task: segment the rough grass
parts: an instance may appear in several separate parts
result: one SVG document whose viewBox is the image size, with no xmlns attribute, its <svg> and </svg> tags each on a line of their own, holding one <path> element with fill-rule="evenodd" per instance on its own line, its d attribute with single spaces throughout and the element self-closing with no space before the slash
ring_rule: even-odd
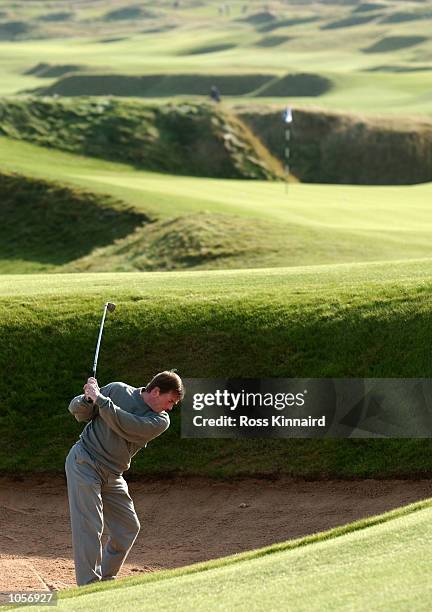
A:
<svg viewBox="0 0 432 612">
<path fill-rule="evenodd" d="M 147 217 L 113 198 L 66 186 L 57 183 L 10 173 L 0 173 L 0 214 L 2 221 L 0 225 L 0 270 L 4 272 L 19 268 L 22 272 L 46 270 L 63 264 L 91 252 L 94 248 L 112 243 L 116 239 L 126 236 L 137 227 L 148 221 Z"/>
<path fill-rule="evenodd" d="M 199 175 L 230 178 L 269 179 L 281 174 L 280 164 L 254 140 L 252 134 L 236 117 L 211 105 L 182 104 L 176 105 L 145 105 L 135 101 L 105 100 L 97 101 L 86 99 L 68 100 L 28 99 L 0 101 L 0 134 L 44 145 L 77 153 L 128 162 L 142 168 L 179 174 Z"/>
<path fill-rule="evenodd" d="M 430 347 L 432 339 L 431 260 L 409 262 L 245 271 L 163 273 L 13 276 L 0 279 L 0 332 L 2 339 L 0 367 L 9 374 L 0 381 L 2 404 L 0 420 L 0 469 L 5 472 L 62 471 L 65 454 L 81 429 L 66 410 L 69 398 L 78 393 L 90 370 L 102 304 L 109 299 L 117 303 L 116 313 L 107 323 L 99 367 L 99 381 L 125 380 L 137 386 L 145 383 L 154 372 L 176 366 L 183 377 L 431 377 Z M 420 477 L 432 473 L 431 440 L 179 440 L 179 413 L 175 412 L 170 430 L 136 458 L 133 474 L 195 474 L 218 476 L 286 474 L 307 477 Z M 61 378 L 62 382 L 53 401 L 52 380 Z"/>
<path fill-rule="evenodd" d="M 35 99 L 0 102 L 0 133 L 65 150 L 129 162 L 141 168 L 174 173 L 222 177 L 266 178 L 281 176 L 281 166 L 276 159 L 285 164 L 286 134 L 280 110 L 275 111 L 264 108 L 234 107 L 234 113 L 227 113 L 225 109 L 209 105 L 185 104 L 159 106 L 137 102 L 113 100 L 51 100 Z M 308 182 L 371 184 L 411 184 L 432 180 L 431 162 L 432 125 L 429 121 L 386 119 L 299 109 L 295 113 L 295 120 L 291 128 L 291 172 L 301 180 Z M 311 95 L 313 88 L 330 87 L 325 80 L 313 75 L 301 75 L 274 80 L 267 88 L 257 90 L 256 96 L 264 96 L 272 90 L 282 94 L 293 86 L 306 88 Z M 235 119 L 235 113 L 249 125 L 249 131 Z"/>
<path fill-rule="evenodd" d="M 217 86 L 223 96 L 257 95 L 257 89 L 263 97 L 303 97 L 323 95 L 330 90 L 332 84 L 330 80 L 317 74 L 300 74 L 288 74 L 282 77 L 260 74 L 225 75 L 221 74 L 205 75 L 198 74 L 170 75 L 127 76 L 112 74 L 73 74 L 64 76 L 49 86 L 33 89 L 28 92 L 40 95 L 81 96 L 100 96 L 143 97 L 154 98 L 181 95 L 208 96 L 213 85 Z M 288 37 L 268 37 L 261 46 L 275 46 L 286 41 Z M 181 52 L 187 55 L 205 54 L 216 51 L 208 50 Z M 47 73 L 54 77 L 55 68 Z M 218 51 L 222 50 L 220 45 Z"/>
<path fill-rule="evenodd" d="M 234 43 L 219 43 L 221 44 L 206 45 L 202 46 L 194 47 L 181 53 L 181 54 L 186 55 L 199 55 L 213 53 L 217 53 L 223 51 L 229 50 L 235 48 L 237 45 Z"/>
<path fill-rule="evenodd" d="M 366 2 L 364 3 L 358 4 L 353 11 L 354 13 L 363 12 L 374 11 L 382 9 L 385 9 L 389 6 L 386 4 L 374 2 Z"/>
<path fill-rule="evenodd" d="M 249 23 L 255 25 L 260 25 L 264 23 L 270 22 L 276 19 L 275 14 L 269 11 L 261 11 L 250 15 L 241 19 L 241 21 Z"/>
<path fill-rule="evenodd" d="M 205 75 L 190 73 L 192 74 L 165 75 L 157 74 L 145 76 L 127 76 L 119 74 L 108 74 L 74 75 L 66 76 L 49 86 L 37 88 L 31 92 L 41 95 L 78 96 L 101 96 L 140 97 L 168 97 L 178 95 L 194 95 L 209 96 L 211 85 L 217 85 L 224 95 L 238 96 L 247 94 L 253 91 L 258 87 L 271 80 L 272 75 L 260 74 L 226 75 L 222 74 Z"/>
<path fill-rule="evenodd" d="M 271 97 L 275 96 L 286 97 L 307 97 L 311 96 L 316 97 L 320 96 L 328 92 L 332 87 L 332 82 L 328 79 L 315 74 L 308 74 L 301 73 L 297 74 L 289 74 L 281 78 L 275 79 L 261 87 L 253 95 L 259 97 Z"/>
<path fill-rule="evenodd" d="M 70 20 L 74 17 L 74 13 L 69 11 L 60 11 L 58 12 L 48 13 L 40 16 L 37 18 L 41 21 L 52 22 L 61 22 Z"/>
<path fill-rule="evenodd" d="M 377 19 L 379 15 L 375 13 L 371 15 L 352 15 L 343 19 L 330 22 L 321 26 L 321 30 L 331 30 L 341 28 L 345 28 L 359 26 L 368 23 Z"/>
<path fill-rule="evenodd" d="M 324 247 L 324 243 L 320 243 L 318 235 L 312 231 L 308 234 L 303 228 L 291 225 L 218 213 L 201 213 L 185 215 L 156 222 L 136 230 L 128 236 L 118 240 L 111 246 L 100 248 L 64 267 L 61 271 L 84 272 L 92 271 L 111 272 L 195 269 L 225 269 L 291 265 L 301 262 L 305 263 L 307 256 L 306 242 L 315 242 L 314 259 Z M 341 251 L 336 248 L 334 252 L 341 256 Z M 348 239 L 345 246 L 349 250 Z"/>
<path fill-rule="evenodd" d="M 415 46 L 427 41 L 427 37 L 421 36 L 391 36 L 383 38 L 367 48 L 362 50 L 366 53 L 386 53 Z"/>
<path fill-rule="evenodd" d="M 8 21 L 0 23 L 0 40 L 15 41 L 27 37 L 29 34 L 34 32 L 35 28 L 32 24 L 27 23 L 23 21 Z"/>
<path fill-rule="evenodd" d="M 305 16 L 307 17 L 290 18 L 274 21 L 265 24 L 259 27 L 259 32 L 270 32 L 278 29 L 297 26 L 312 23 L 319 21 L 320 17 L 318 16 Z"/>
<path fill-rule="evenodd" d="M 345 230 L 311 227 L 305 225 L 280 221 L 248 218 L 238 215 L 203 212 L 183 215 L 158 221 L 137 229 L 125 238 L 117 239 L 112 245 L 98 248 L 83 257 L 78 258 L 61 268 L 57 268 L 57 272 L 117 272 L 196 269 L 230 269 L 296 266 L 324 262 L 328 263 L 345 261 L 372 260 L 384 257 L 400 257 L 402 253 L 395 245 L 395 236 L 381 236 L 378 245 L 375 232 L 359 237 L 356 233 Z M 425 232 L 421 237 L 417 235 L 418 244 L 410 249 L 405 242 L 404 255 L 432 255 L 432 251 L 429 246 L 430 234 Z M 20 272 L 20 266 L 16 264 L 15 271 Z"/>
<path fill-rule="evenodd" d="M 154 13 L 143 8 L 137 5 L 132 5 L 114 9 L 106 13 L 103 18 L 107 21 L 130 20 L 153 17 Z"/>
<path fill-rule="evenodd" d="M 376 118 L 367 118 L 357 115 L 331 113 L 313 110 L 299 109 L 294 111 L 294 121 L 290 129 L 291 170 L 301 181 L 310 182 L 363 184 L 407 184 L 431 181 L 432 177 L 432 123 L 424 121 Z M 243 106 L 236 109 L 240 116 L 261 139 L 271 152 L 283 161 L 285 155 L 286 137 L 282 122 L 282 110 L 273 111 Z"/>
<path fill-rule="evenodd" d="M 25 71 L 25 74 L 34 75 L 38 76 L 40 78 L 57 78 L 64 75 L 72 72 L 76 72 L 81 71 L 87 67 L 77 64 L 55 65 L 44 63 L 38 63 L 38 64 Z"/>
<path fill-rule="evenodd" d="M 432 20 L 432 11 L 412 12 L 397 11 L 390 14 L 380 20 L 381 23 L 390 24 L 394 24 L 403 23 L 409 21 L 413 21 L 425 19 Z"/>
<path fill-rule="evenodd" d="M 254 44 L 261 47 L 273 47 L 278 46 L 287 42 L 293 39 L 293 37 L 278 35 L 273 35 L 271 36 L 267 36 L 260 39 Z"/>
</svg>

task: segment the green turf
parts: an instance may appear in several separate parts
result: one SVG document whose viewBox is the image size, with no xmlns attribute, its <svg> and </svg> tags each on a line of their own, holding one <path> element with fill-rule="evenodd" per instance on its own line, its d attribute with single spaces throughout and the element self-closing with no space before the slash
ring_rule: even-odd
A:
<svg viewBox="0 0 432 612">
<path fill-rule="evenodd" d="M 158 8 L 153 19 L 118 20 L 110 21 L 104 18 L 104 10 L 96 0 L 75 8 L 75 18 L 62 21 L 37 21 L 37 14 L 47 9 L 40 4 L 18 2 L 10 11 L 14 18 L 29 24 L 30 33 L 14 40 L 0 41 L 0 65 L 5 70 L 0 86 L 0 94 L 9 95 L 22 90 L 52 84 L 56 79 L 41 79 L 25 73 L 40 62 L 56 65 L 78 64 L 98 73 L 128 75 L 171 74 L 200 74 L 206 77 L 230 73 L 242 79 L 253 73 L 283 74 L 305 72 L 329 79 L 333 84 L 333 89 L 318 98 L 320 107 L 370 113 L 389 113 L 431 115 L 430 97 L 432 41 L 430 37 L 431 2 L 427 0 L 418 7 L 408 4 L 405 11 L 390 3 L 374 11 L 356 11 L 361 5 L 318 3 L 289 6 L 282 2 L 272 3 L 271 11 L 265 19 L 253 17 L 264 12 L 258 1 L 248 3 L 249 12 L 242 14 L 242 2 L 231 2 L 232 10 L 229 16 L 218 15 L 219 2 L 204 2 L 201 7 L 192 6 L 188 0 L 183 0 L 181 10 L 174 10 L 170 3 Z M 422 65 L 430 68 L 425 72 L 364 73 L 383 64 L 390 66 L 402 66 L 409 70 Z M 316 98 L 297 98 L 298 104 L 317 105 Z M 278 36 L 280 44 L 262 45 L 267 36 Z M 131 3 L 121 2 L 120 11 Z"/>
<path fill-rule="evenodd" d="M 340 265 L 268 270 L 165 273 L 3 276 L 0 285 L 0 330 L 2 341 L 0 367 L 9 374 L 0 383 L 3 410 L 0 420 L 0 467 L 4 472 L 61 471 L 66 453 L 81 429 L 66 410 L 69 399 L 80 391 L 90 369 L 101 305 L 109 299 L 119 304 L 115 314 L 107 324 L 99 370 L 100 381 L 123 380 L 137 386 L 144 385 L 154 372 L 175 366 L 186 377 L 431 377 L 430 345 L 432 340 L 431 259 L 408 262 Z M 134 473 L 161 475 L 168 474 L 198 474 L 222 477 L 258 474 L 285 474 L 312 477 L 358 477 L 421 476 L 432 472 L 430 440 L 179 440 L 179 417 L 176 413 L 170 430 L 134 460 Z M 52 383 L 60 378 L 62 383 L 53 400 Z"/>
<path fill-rule="evenodd" d="M 28 98 L 0 101 L 0 134 L 44 146 L 85 155 L 126 162 L 138 168 L 174 174 L 226 178 L 270 179 L 282 175 L 281 164 L 271 156 L 239 118 L 227 111 L 210 104 L 190 104 L 157 106 L 131 101 L 81 98 L 77 100 Z"/>
<path fill-rule="evenodd" d="M 117 238 L 124 237 L 131 233 L 137 226 L 141 226 L 149 221 L 148 217 L 131 210 L 122 203 L 111 198 L 77 189 L 71 189 L 58 184 L 30 178 L 17 174 L 0 174 L 0 187 L 1 193 L 0 210 L 2 221 L 0 228 L 0 263 L 0 270 L 7 271 L 14 267 L 24 272 L 48 269 L 76 259 L 79 252 L 82 257 L 91 252 L 95 247 L 110 244 Z"/>
<path fill-rule="evenodd" d="M 425 501 L 376 517 L 301 539 L 279 544 L 258 550 L 175 570 L 160 572 L 139 578 L 124 579 L 118 582 L 73 589 L 60 594 L 58 608 L 66 610 L 85 610 L 121 604 L 122 609 L 161 610 L 233 610 L 292 610 L 298 612 L 330 610 L 346 610 L 361 611 L 372 606 L 374 610 L 429 610 L 432 592 L 429 577 L 432 535 L 430 524 L 432 516 L 431 501 Z"/>
<path fill-rule="evenodd" d="M 289 128 L 282 123 L 282 107 L 274 108 L 245 104 L 230 109 L 225 105 L 184 102 L 157 104 L 135 99 L 129 100 L 106 97 L 47 98 L 28 97 L 0 101 L 0 135 L 60 150 L 132 164 L 137 168 L 170 174 L 222 178 L 273 179 L 282 178 L 289 154 L 290 175 L 302 182 L 344 184 L 386 185 L 423 183 L 432 181 L 429 152 L 432 141 L 432 123 L 416 118 L 373 118 L 345 113 L 327 113 L 320 110 L 294 108 L 294 122 Z M 270 80 L 256 91 L 258 97 L 292 82 L 312 88 L 326 86 L 325 80 L 305 74 L 298 76 Z M 156 79 L 156 87 L 161 77 L 148 77 L 149 82 Z"/>
<path fill-rule="evenodd" d="M 417 258 L 430 256 L 432 223 L 428 202 L 431 196 L 431 184 L 408 187 L 381 187 L 290 184 L 287 190 L 283 183 L 258 182 L 180 177 L 140 171 L 125 165 L 63 153 L 8 139 L 2 138 L 0 142 L 1 167 L 5 170 L 57 181 L 92 192 L 111 196 L 158 222 L 150 231 L 128 236 L 104 252 L 98 252 L 73 265 L 74 270 L 107 270 L 109 256 L 116 271 L 167 269 L 189 265 L 219 268 L 285 266 Z M 16 251 L 14 266 L 6 255 L 0 263 L 0 270 L 10 273 L 46 268 L 47 261 L 41 261 L 35 252 L 33 261 L 23 265 Z M 12 207 L 8 213 L 7 222 L 12 226 L 10 240 L 21 235 L 22 225 Z M 73 248 L 69 261 L 82 257 L 77 243 Z M 45 238 L 42 230 L 34 239 L 43 243 Z M 55 248 L 50 259 L 53 266 L 57 260 Z M 174 248 L 168 249 L 167 238 Z"/>
</svg>

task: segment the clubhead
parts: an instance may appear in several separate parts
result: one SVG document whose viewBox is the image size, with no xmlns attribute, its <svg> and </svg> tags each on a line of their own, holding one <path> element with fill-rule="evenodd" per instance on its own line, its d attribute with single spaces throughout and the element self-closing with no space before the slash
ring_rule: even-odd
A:
<svg viewBox="0 0 432 612">
<path fill-rule="evenodd" d="M 114 303 L 107 303 L 107 309 L 109 312 L 113 312 L 115 310 L 116 306 Z"/>
</svg>

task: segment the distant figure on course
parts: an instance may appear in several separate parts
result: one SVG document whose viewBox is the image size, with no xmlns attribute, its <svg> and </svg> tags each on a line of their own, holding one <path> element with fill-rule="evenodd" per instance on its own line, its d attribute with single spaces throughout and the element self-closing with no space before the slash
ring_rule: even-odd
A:
<svg viewBox="0 0 432 612">
<path fill-rule="evenodd" d="M 221 97 L 220 92 L 216 85 L 212 85 L 210 92 L 210 96 L 211 100 L 217 103 L 218 103 L 221 101 Z"/>
</svg>

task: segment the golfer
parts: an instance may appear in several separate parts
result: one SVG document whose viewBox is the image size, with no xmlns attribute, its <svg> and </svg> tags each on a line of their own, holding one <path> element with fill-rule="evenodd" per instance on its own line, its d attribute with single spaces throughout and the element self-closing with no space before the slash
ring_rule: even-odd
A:
<svg viewBox="0 0 432 612">
<path fill-rule="evenodd" d="M 122 472 L 129 469 L 132 457 L 150 441 L 165 431 L 170 425 L 169 412 L 184 395 L 184 387 L 180 378 L 174 371 L 165 371 L 158 374 L 143 388 L 136 388 L 120 382 L 113 382 L 99 389 L 96 378 L 89 378 L 84 387 L 84 394 L 74 398 L 68 408 L 78 421 L 88 423 L 67 456 L 65 464 L 70 512 L 76 580 L 79 586 L 102 580 L 114 580 L 127 557 L 141 527 Z M 108 539 L 102 551 L 101 538 L 104 526 L 108 534 Z"/>
</svg>

